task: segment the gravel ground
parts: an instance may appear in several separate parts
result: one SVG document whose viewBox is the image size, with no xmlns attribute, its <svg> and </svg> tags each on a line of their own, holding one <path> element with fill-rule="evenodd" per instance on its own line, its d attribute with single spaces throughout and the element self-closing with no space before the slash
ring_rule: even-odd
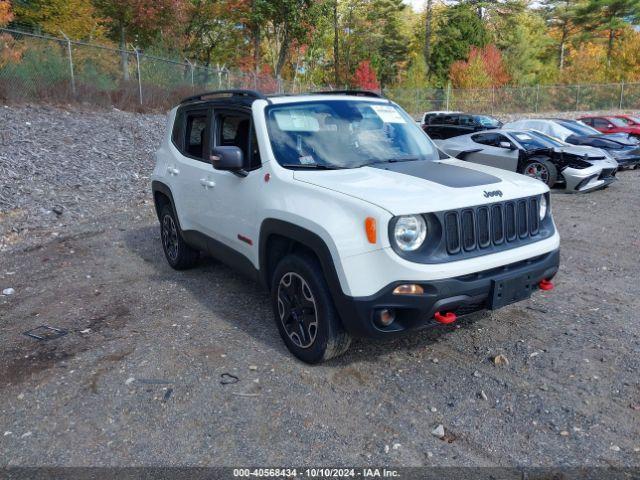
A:
<svg viewBox="0 0 640 480">
<path fill-rule="evenodd" d="M 553 195 L 553 209 L 562 237 L 562 266 L 554 290 L 493 313 L 471 316 L 454 326 L 419 332 L 393 341 L 356 341 L 346 355 L 316 368 L 301 364 L 288 354 L 276 331 L 267 294 L 223 265 L 208 259 L 191 272 L 173 272 L 164 261 L 148 191 L 151 153 L 161 134 L 164 118 L 112 111 L 99 112 L 28 107 L 0 110 L 3 132 L 0 165 L 1 216 L 0 289 L 13 288 L 15 293 L 0 297 L 0 466 L 239 465 L 291 465 L 640 466 L 640 326 L 637 313 L 640 308 L 640 170 L 619 172 L 619 181 L 607 189 L 586 195 Z M 66 336 L 44 343 L 26 337 L 23 332 L 44 324 L 69 330 Z M 444 425 L 444 441 L 430 434 L 437 425 Z M 495 355 L 504 355 L 509 364 L 494 365 Z M 61 215 L 50 212 L 55 205 L 63 206 Z"/>
</svg>

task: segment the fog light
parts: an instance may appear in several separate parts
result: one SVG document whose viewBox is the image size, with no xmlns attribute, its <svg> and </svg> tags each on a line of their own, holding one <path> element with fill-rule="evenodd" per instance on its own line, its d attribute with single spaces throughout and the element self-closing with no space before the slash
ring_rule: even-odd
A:
<svg viewBox="0 0 640 480">
<path fill-rule="evenodd" d="M 387 327 L 392 324 L 395 320 L 395 311 L 392 309 L 388 309 L 384 308 L 386 309 L 381 309 L 376 311 L 375 317 L 375 322 L 378 326 L 383 327 Z"/>
<path fill-rule="evenodd" d="M 394 295 L 421 295 L 425 292 L 422 286 L 415 284 L 403 284 L 405 285 L 400 285 L 395 288 L 393 292 Z"/>
</svg>

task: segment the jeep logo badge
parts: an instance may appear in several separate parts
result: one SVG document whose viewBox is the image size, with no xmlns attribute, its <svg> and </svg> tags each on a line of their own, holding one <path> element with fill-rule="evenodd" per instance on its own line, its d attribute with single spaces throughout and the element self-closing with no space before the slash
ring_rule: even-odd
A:
<svg viewBox="0 0 640 480">
<path fill-rule="evenodd" d="M 484 197 L 486 198 L 497 197 L 495 196 L 501 197 L 503 196 L 503 192 L 500 190 L 497 190 L 489 192 L 485 191 L 484 192 Z"/>
</svg>

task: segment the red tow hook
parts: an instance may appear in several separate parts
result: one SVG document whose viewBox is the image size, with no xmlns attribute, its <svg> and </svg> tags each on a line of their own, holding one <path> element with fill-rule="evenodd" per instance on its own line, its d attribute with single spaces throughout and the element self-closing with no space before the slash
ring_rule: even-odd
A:
<svg viewBox="0 0 640 480">
<path fill-rule="evenodd" d="M 539 288 L 544 291 L 549 291 L 554 289 L 554 284 L 549 280 L 544 279 L 539 282 Z"/>
<path fill-rule="evenodd" d="M 434 316 L 434 319 L 438 322 L 446 325 L 451 324 L 456 321 L 457 317 L 455 313 L 451 312 L 446 312 L 448 313 L 443 314 L 440 312 L 436 312 Z"/>
</svg>

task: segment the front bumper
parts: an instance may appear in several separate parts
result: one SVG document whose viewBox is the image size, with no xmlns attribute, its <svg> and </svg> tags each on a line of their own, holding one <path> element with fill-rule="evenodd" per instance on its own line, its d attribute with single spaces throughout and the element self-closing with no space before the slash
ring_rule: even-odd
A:
<svg viewBox="0 0 640 480">
<path fill-rule="evenodd" d="M 565 191 L 569 193 L 584 193 L 603 188 L 616 181 L 617 165 L 613 162 L 605 164 L 596 165 L 583 169 L 579 169 L 567 167 L 562 171 L 562 175 L 565 181 Z"/>
<path fill-rule="evenodd" d="M 387 286 L 377 293 L 368 297 L 352 297 L 344 296 L 336 303 L 345 328 L 354 336 L 384 338 L 415 329 L 439 325 L 433 318 L 436 312 L 454 312 L 458 317 L 490 307 L 493 285 L 506 277 L 525 275 L 530 278 L 532 290 L 536 290 L 540 280 L 553 278 L 559 269 L 559 249 L 537 257 L 497 268 L 459 277 L 425 282 L 413 281 L 397 281 Z M 381 328 L 374 323 L 374 317 L 377 310 L 391 307 L 396 313 L 396 319 L 389 327 Z M 421 295 L 394 295 L 393 291 L 399 284 L 416 283 L 423 287 L 425 293 Z"/>
</svg>

